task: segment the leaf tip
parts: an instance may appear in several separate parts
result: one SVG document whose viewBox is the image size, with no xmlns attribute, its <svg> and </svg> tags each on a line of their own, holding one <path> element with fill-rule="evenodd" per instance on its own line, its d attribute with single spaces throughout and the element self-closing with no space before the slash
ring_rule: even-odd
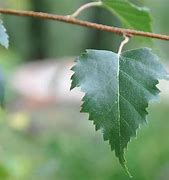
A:
<svg viewBox="0 0 169 180">
<path fill-rule="evenodd" d="M 131 178 L 133 178 L 133 177 L 130 172 L 127 166 L 126 161 L 124 154 L 123 152 L 121 155 L 120 153 L 119 157 L 118 155 L 119 161 L 126 174 Z M 116 156 L 117 156 L 117 155 L 116 154 Z"/>
<path fill-rule="evenodd" d="M 122 165 L 122 166 L 127 175 L 131 178 L 133 178 L 133 177 L 130 172 L 125 162 L 124 162 L 120 164 Z"/>
</svg>

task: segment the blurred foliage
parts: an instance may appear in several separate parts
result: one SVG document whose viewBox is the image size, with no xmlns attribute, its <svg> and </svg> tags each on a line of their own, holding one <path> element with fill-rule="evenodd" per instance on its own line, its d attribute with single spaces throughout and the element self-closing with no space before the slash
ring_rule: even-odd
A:
<svg viewBox="0 0 169 180">
<path fill-rule="evenodd" d="M 129 179 L 123 171 L 110 149 L 108 143 L 102 141 L 102 135 L 100 131 L 96 133 L 93 131 L 93 127 L 90 121 L 86 121 L 86 115 L 80 115 L 77 108 L 69 107 L 59 107 L 56 109 L 49 108 L 47 109 L 43 109 L 37 112 L 31 113 L 27 111 L 20 113 L 8 115 L 5 121 L 1 122 L 0 131 L 0 160 L 0 179 L 6 180 L 10 179 L 15 180 L 23 180 L 27 179 L 36 180 L 40 179 L 61 180 L 91 180 L 95 179 L 100 180 L 109 180 L 114 179 L 118 180 Z M 149 122 L 148 126 L 145 126 L 139 131 L 137 140 L 133 139 L 131 144 L 127 153 L 128 164 L 135 180 L 148 180 L 153 179 L 162 180 L 162 176 L 168 178 L 169 166 L 169 158 L 168 154 L 169 150 L 169 143 L 167 140 L 169 128 L 168 115 L 168 109 L 165 105 L 161 106 L 157 105 L 150 109 Z M 23 121 L 20 120 L 23 118 L 25 123 L 23 127 Z M 161 140 L 166 139 L 166 141 Z"/>
<path fill-rule="evenodd" d="M 4 77 L 5 89 L 5 104 L 7 104 L 9 102 L 15 97 L 16 93 L 14 93 L 14 92 L 10 87 L 10 80 L 18 66 L 18 65 L 22 63 L 21 58 L 19 54 L 20 53 L 13 52 L 15 51 L 9 50 L 9 51 L 1 47 L 0 50 L 0 69 Z"/>
</svg>

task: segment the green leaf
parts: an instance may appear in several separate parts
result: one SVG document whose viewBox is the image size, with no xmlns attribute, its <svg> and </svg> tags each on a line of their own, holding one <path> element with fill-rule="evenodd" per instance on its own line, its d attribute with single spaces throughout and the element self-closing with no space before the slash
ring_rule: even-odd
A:
<svg viewBox="0 0 169 180">
<path fill-rule="evenodd" d="M 103 4 L 103 6 L 119 18 L 123 25 L 126 27 L 138 30 L 147 31 L 151 32 L 151 20 L 148 9 L 144 7 L 139 7 L 126 0 L 102 0 Z"/>
<path fill-rule="evenodd" d="M 146 115 L 148 114 L 146 110 L 149 101 L 158 97 L 159 91 L 156 86 L 158 83 L 158 79 L 166 79 L 168 75 L 162 65 L 158 61 L 158 57 L 152 53 L 150 49 L 144 48 L 128 51 L 127 51 L 118 56 L 117 54 L 110 51 L 96 50 L 88 50 L 76 60 L 76 64 L 72 69 L 74 72 L 72 78 L 71 90 L 75 87 L 81 87 L 81 89 L 85 94 L 82 105 L 81 112 L 89 113 L 89 120 L 93 120 L 96 130 L 102 129 L 104 140 L 108 140 L 112 150 L 115 150 L 115 153 L 124 169 L 127 170 L 125 163 L 124 150 L 131 138 L 136 136 L 136 131 L 140 125 L 146 122 Z"/>
<path fill-rule="evenodd" d="M 8 35 L 6 31 L 6 28 L 4 26 L 2 21 L 0 19 L 0 44 L 6 48 L 8 48 L 9 44 L 9 39 Z"/>
</svg>

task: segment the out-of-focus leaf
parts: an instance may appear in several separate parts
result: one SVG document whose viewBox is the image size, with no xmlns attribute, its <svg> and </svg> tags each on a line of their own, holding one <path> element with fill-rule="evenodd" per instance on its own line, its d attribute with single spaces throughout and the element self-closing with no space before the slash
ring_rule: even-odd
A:
<svg viewBox="0 0 169 180">
<path fill-rule="evenodd" d="M 147 8 L 143 7 L 139 7 L 133 4 L 127 0 L 102 0 L 103 4 L 103 8 L 104 7 L 109 10 L 116 16 L 117 16 L 124 26 L 128 28 L 137 29 L 135 30 L 150 31 L 151 33 L 151 20 L 150 16 L 149 11 Z"/>
</svg>

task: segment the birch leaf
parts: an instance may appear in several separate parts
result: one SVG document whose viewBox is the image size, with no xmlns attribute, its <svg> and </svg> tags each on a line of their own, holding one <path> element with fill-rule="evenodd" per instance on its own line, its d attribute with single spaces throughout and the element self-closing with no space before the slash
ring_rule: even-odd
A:
<svg viewBox="0 0 169 180">
<path fill-rule="evenodd" d="M 117 54 L 110 51 L 96 50 L 88 50 L 76 59 L 76 64 L 72 69 L 74 72 L 72 79 L 71 89 L 77 87 L 81 87 L 81 89 L 85 94 L 82 105 L 81 112 L 89 113 L 89 120 L 93 120 L 96 130 L 102 129 L 104 140 L 108 140 L 112 150 L 114 150 L 115 154 L 118 158 L 120 163 L 128 173 L 125 161 L 124 150 L 132 137 L 136 137 L 136 132 L 140 125 L 146 122 L 148 102 L 158 98 L 159 91 L 156 86 L 159 79 L 168 79 L 168 74 L 159 62 L 157 56 L 152 53 L 150 49 L 146 48 L 139 49 L 123 52 L 119 57 Z"/>
</svg>

